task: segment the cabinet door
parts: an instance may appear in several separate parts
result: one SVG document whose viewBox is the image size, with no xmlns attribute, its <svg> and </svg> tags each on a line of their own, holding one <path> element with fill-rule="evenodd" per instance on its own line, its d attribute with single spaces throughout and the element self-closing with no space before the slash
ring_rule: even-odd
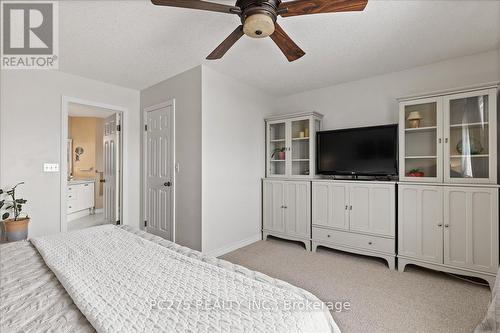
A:
<svg viewBox="0 0 500 333">
<path fill-rule="evenodd" d="M 498 268 L 498 189 L 494 188 L 452 187 L 445 187 L 444 192 L 444 227 L 444 264 L 474 270 L 496 273 Z"/>
<path fill-rule="evenodd" d="M 86 209 L 94 207 L 94 184 L 92 183 L 86 183 L 81 185 L 80 192 L 81 190 L 81 195 L 79 195 L 79 197 L 81 201 L 82 209 Z"/>
<path fill-rule="evenodd" d="M 399 174 L 400 180 L 419 182 L 442 182 L 442 98 L 438 97 L 402 102 L 400 104 L 399 127 L 399 148 L 400 156 L 399 160 L 400 168 Z"/>
<path fill-rule="evenodd" d="M 310 182 L 286 182 L 284 186 L 284 215 L 285 233 L 289 235 L 293 235 L 310 239 L 311 227 L 311 188 Z"/>
<path fill-rule="evenodd" d="M 312 187 L 312 200 L 313 204 L 312 217 L 312 224 L 315 225 L 339 229 L 345 230 L 349 230 L 349 215 L 348 206 L 347 187 L 345 184 L 341 184 L 322 182 L 313 182 Z"/>
<path fill-rule="evenodd" d="M 496 183 L 497 172 L 496 165 L 496 111 L 496 89 L 489 89 L 452 95 L 444 97 L 445 133 L 445 160 L 444 169 L 446 182 L 463 183 Z"/>
<path fill-rule="evenodd" d="M 399 185 L 398 190 L 398 253 L 403 256 L 410 257 L 436 263 L 443 263 L 443 217 L 442 202 L 443 192 L 441 187 L 434 186 Z"/>
<path fill-rule="evenodd" d="M 349 222 L 350 230 L 379 235 L 390 236 L 395 236 L 395 185 L 389 184 L 349 184 L 349 202 L 350 218 Z"/>
<path fill-rule="evenodd" d="M 284 222 L 283 218 L 284 202 L 283 198 L 284 190 L 284 182 L 274 181 L 267 181 L 267 180 L 263 182 L 263 229 L 267 230 L 280 232 L 284 232 Z"/>
<path fill-rule="evenodd" d="M 289 121 L 289 125 L 290 141 L 289 145 L 291 158 L 290 163 L 290 176 L 308 176 L 315 171 L 310 169 L 310 161 L 313 141 L 311 135 L 313 134 L 311 130 L 311 117 L 301 117 L 299 118 L 295 118 Z"/>
<path fill-rule="evenodd" d="M 267 136 L 266 134 L 267 148 L 267 177 L 283 177 L 287 175 L 287 158 L 289 154 L 287 146 L 287 123 L 284 121 L 271 121 L 267 123 Z"/>
</svg>

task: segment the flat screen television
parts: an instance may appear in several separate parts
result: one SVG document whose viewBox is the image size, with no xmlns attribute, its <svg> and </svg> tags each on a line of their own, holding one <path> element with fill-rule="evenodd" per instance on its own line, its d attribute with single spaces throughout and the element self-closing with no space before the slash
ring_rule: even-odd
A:
<svg viewBox="0 0 500 333">
<path fill-rule="evenodd" d="M 348 175 L 371 176 L 393 176 L 398 174 L 398 125 L 395 124 L 379 126 L 334 130 L 317 132 L 316 158 L 317 158 L 316 168 L 317 174 L 330 175 Z"/>
</svg>

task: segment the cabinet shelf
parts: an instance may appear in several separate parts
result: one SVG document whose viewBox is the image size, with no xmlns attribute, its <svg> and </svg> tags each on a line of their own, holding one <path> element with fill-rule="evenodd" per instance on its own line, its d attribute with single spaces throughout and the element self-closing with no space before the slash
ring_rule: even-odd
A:
<svg viewBox="0 0 500 333">
<path fill-rule="evenodd" d="M 437 129 L 437 126 L 428 126 L 426 127 L 411 128 L 407 128 L 406 127 L 405 132 L 420 132 L 433 131 Z"/>
<path fill-rule="evenodd" d="M 270 162 L 285 162 L 285 160 L 270 160 Z"/>
<path fill-rule="evenodd" d="M 487 126 L 490 124 L 487 122 L 477 122 L 475 123 L 470 123 L 456 124 L 452 124 L 451 123 L 450 128 L 455 128 L 470 127 Z"/>
<path fill-rule="evenodd" d="M 309 159 L 292 159 L 292 162 L 309 162 Z"/>
<path fill-rule="evenodd" d="M 284 142 L 287 140 L 283 139 L 274 139 L 270 140 L 270 142 Z"/>
<path fill-rule="evenodd" d="M 297 138 L 292 138 L 292 141 L 302 141 L 309 140 L 309 137 L 302 137 L 304 138 L 299 137 Z"/>
<path fill-rule="evenodd" d="M 478 154 L 476 155 L 450 155 L 450 158 L 460 158 L 464 157 L 477 158 L 487 158 L 491 155 L 487 154 Z"/>
<path fill-rule="evenodd" d="M 407 156 L 404 158 L 409 159 L 434 159 L 438 157 L 434 155 L 425 155 L 423 156 Z"/>
</svg>

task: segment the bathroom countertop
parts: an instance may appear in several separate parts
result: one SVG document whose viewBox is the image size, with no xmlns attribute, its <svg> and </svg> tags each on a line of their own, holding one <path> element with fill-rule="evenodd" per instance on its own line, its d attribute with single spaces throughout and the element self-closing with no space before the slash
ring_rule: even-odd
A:
<svg viewBox="0 0 500 333">
<path fill-rule="evenodd" d="M 89 183 L 95 183 L 95 179 L 71 179 L 73 180 L 69 180 L 68 183 L 69 186 L 74 185 Z"/>
</svg>

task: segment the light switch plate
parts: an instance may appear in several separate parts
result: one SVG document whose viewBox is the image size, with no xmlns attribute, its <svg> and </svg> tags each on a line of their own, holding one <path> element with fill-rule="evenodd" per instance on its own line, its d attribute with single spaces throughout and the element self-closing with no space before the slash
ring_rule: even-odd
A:
<svg viewBox="0 0 500 333">
<path fill-rule="evenodd" d="M 57 163 L 44 163 L 43 166 L 43 171 L 46 172 L 59 172 L 59 164 Z"/>
</svg>

